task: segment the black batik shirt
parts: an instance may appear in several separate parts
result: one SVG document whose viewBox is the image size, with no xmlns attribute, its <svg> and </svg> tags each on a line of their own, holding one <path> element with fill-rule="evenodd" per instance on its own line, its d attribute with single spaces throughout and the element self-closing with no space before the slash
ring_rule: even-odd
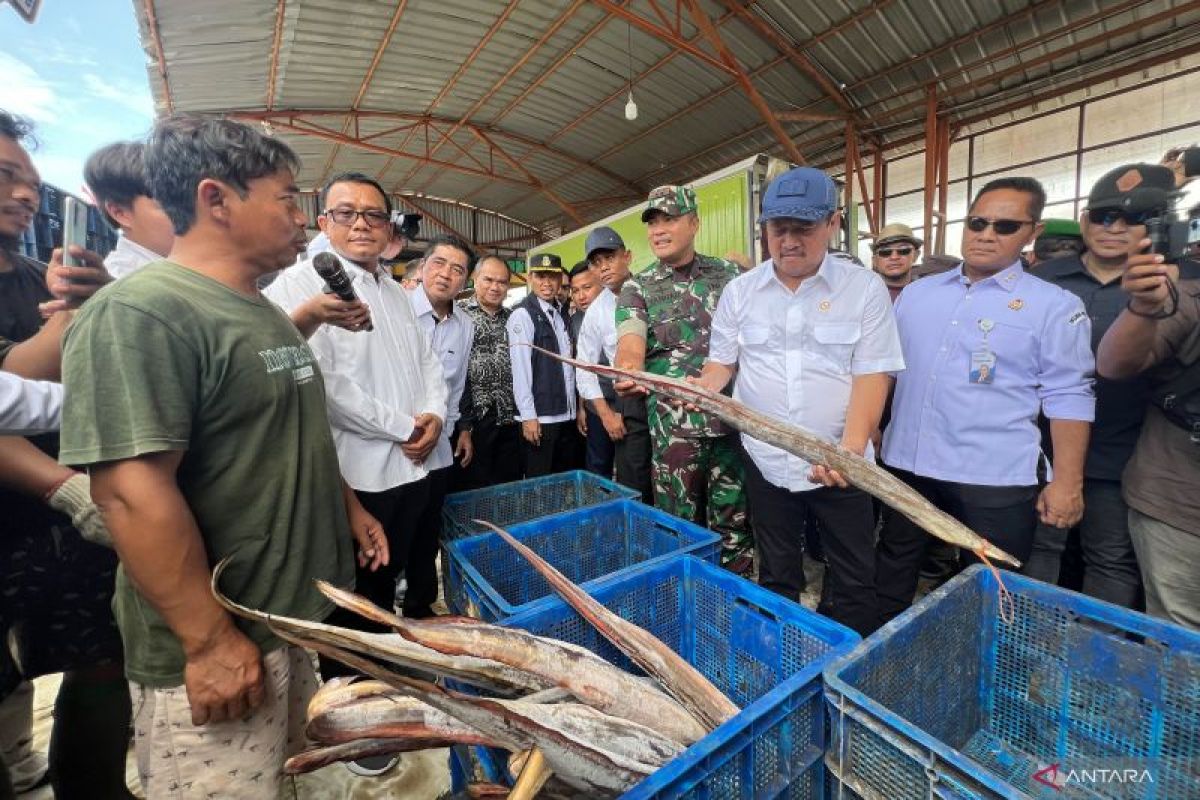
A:
<svg viewBox="0 0 1200 800">
<path fill-rule="evenodd" d="M 472 297 L 460 303 L 460 308 L 470 315 L 475 324 L 475 334 L 468 364 L 468 376 L 461 406 L 462 416 L 459 425 L 460 429 L 471 429 L 476 421 L 494 411 L 498 425 L 514 423 L 517 411 L 513 391 L 513 381 L 506 325 L 512 309 L 503 307 L 493 316 L 481 307 L 476 298 Z"/>
</svg>

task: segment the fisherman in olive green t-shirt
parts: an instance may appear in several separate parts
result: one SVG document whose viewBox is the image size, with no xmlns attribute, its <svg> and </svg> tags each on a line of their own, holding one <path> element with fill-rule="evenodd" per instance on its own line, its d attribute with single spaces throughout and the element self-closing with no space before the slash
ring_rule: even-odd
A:
<svg viewBox="0 0 1200 800">
<path fill-rule="evenodd" d="M 222 577 L 222 588 L 239 602 L 255 609 L 310 619 L 322 619 L 332 608 L 312 584 L 317 577 L 344 586 L 353 584 L 352 554 L 337 462 L 327 418 L 322 379 L 306 342 L 284 313 L 266 298 L 248 298 L 205 276 L 162 261 L 124 279 L 87 304 L 68 334 L 65 380 L 72 395 L 65 412 L 61 460 L 78 465 L 115 461 L 166 450 L 185 450 L 177 473 L 178 485 L 196 519 L 212 563 L 232 557 Z M 125 645 L 127 674 L 132 681 L 151 686 L 171 686 L 183 683 L 184 655 L 174 634 L 119 569 L 114 607 Z M 263 650 L 280 645 L 262 625 L 242 626 Z"/>
<path fill-rule="evenodd" d="M 358 545 L 359 563 L 386 564 L 388 553 L 382 531 L 341 480 L 327 416 L 322 377 L 300 332 L 278 308 L 259 293 L 257 281 L 295 261 L 305 222 L 294 177 L 299 161 L 285 144 L 229 120 L 182 116 L 159 119 L 144 151 L 147 181 L 178 233 L 169 257 L 101 290 L 86 303 L 64 339 L 63 372 L 66 393 L 60 455 L 65 463 L 89 467 L 93 497 L 101 509 L 121 561 L 113 606 L 124 644 L 134 712 L 134 743 L 144 797 L 276 797 L 282 787 L 282 763 L 303 745 L 304 707 L 316 684 L 310 655 L 271 636 L 264 628 L 236 621 L 216 603 L 209 585 L 214 566 L 226 560 L 219 588 L 234 601 L 261 611 L 320 620 L 332 609 L 312 584 L 317 578 L 348 588 L 354 575 L 351 534 Z"/>
</svg>

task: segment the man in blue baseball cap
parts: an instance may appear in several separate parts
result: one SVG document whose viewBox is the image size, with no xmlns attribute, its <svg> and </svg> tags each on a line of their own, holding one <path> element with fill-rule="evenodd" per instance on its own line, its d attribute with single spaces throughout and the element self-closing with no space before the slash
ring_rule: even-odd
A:
<svg viewBox="0 0 1200 800">
<path fill-rule="evenodd" d="M 836 184 L 820 170 L 801 166 L 779 176 L 767 187 L 760 219 L 771 258 L 730 282 L 721 296 L 713 322 L 708 359 L 698 382 L 717 392 L 734 379 L 734 397 L 754 409 L 785 419 L 856 454 L 873 458 L 870 437 L 879 422 L 888 391 L 889 373 L 905 368 L 888 292 L 878 275 L 828 247 L 840 224 Z M 759 584 L 794 600 L 804 588 L 802 537 L 797 525 L 810 511 L 823 526 L 823 549 L 827 560 L 826 589 L 818 611 L 866 635 L 879 624 L 875 592 L 874 515 L 871 498 L 833 470 L 807 462 L 772 445 L 743 435 L 747 489 L 759 559 Z"/>
</svg>

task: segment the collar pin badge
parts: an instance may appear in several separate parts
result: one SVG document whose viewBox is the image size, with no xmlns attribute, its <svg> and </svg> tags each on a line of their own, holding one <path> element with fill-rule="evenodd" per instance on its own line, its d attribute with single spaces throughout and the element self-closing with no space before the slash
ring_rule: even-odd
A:
<svg viewBox="0 0 1200 800">
<path fill-rule="evenodd" d="M 828 312 L 831 307 L 830 301 L 826 299 L 821 301 L 818 305 L 818 310 L 823 313 Z"/>
<path fill-rule="evenodd" d="M 1011 310 L 1018 311 L 1024 306 L 1024 302 L 1021 298 L 1016 298 L 1008 303 L 1008 306 Z"/>
</svg>

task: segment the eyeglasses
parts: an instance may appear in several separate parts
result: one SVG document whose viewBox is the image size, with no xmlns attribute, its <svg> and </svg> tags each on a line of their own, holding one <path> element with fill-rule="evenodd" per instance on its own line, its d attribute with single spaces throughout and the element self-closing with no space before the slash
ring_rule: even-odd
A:
<svg viewBox="0 0 1200 800">
<path fill-rule="evenodd" d="M 889 257 L 893 255 L 908 256 L 914 252 L 914 248 L 910 247 L 898 247 L 896 248 L 881 248 L 875 251 L 877 256 L 885 257 Z"/>
<path fill-rule="evenodd" d="M 980 233 L 986 230 L 989 226 L 993 228 L 997 235 L 1004 236 L 1013 235 L 1026 225 L 1033 225 L 1037 222 L 1033 220 L 990 219 L 978 216 L 972 216 L 967 219 L 966 224 L 968 229 L 973 232 Z"/>
<path fill-rule="evenodd" d="M 353 226 L 361 215 L 370 228 L 379 228 L 389 224 L 391 220 L 390 216 L 387 212 L 376 210 L 357 211 L 352 209 L 339 208 L 323 211 L 324 215 L 330 218 L 338 225 Z"/>
<path fill-rule="evenodd" d="M 1124 221 L 1126 225 L 1143 225 L 1159 213 L 1155 210 L 1149 210 L 1137 212 L 1132 212 L 1118 208 L 1099 208 L 1087 210 L 1090 223 L 1109 228 L 1119 220 Z"/>
</svg>

